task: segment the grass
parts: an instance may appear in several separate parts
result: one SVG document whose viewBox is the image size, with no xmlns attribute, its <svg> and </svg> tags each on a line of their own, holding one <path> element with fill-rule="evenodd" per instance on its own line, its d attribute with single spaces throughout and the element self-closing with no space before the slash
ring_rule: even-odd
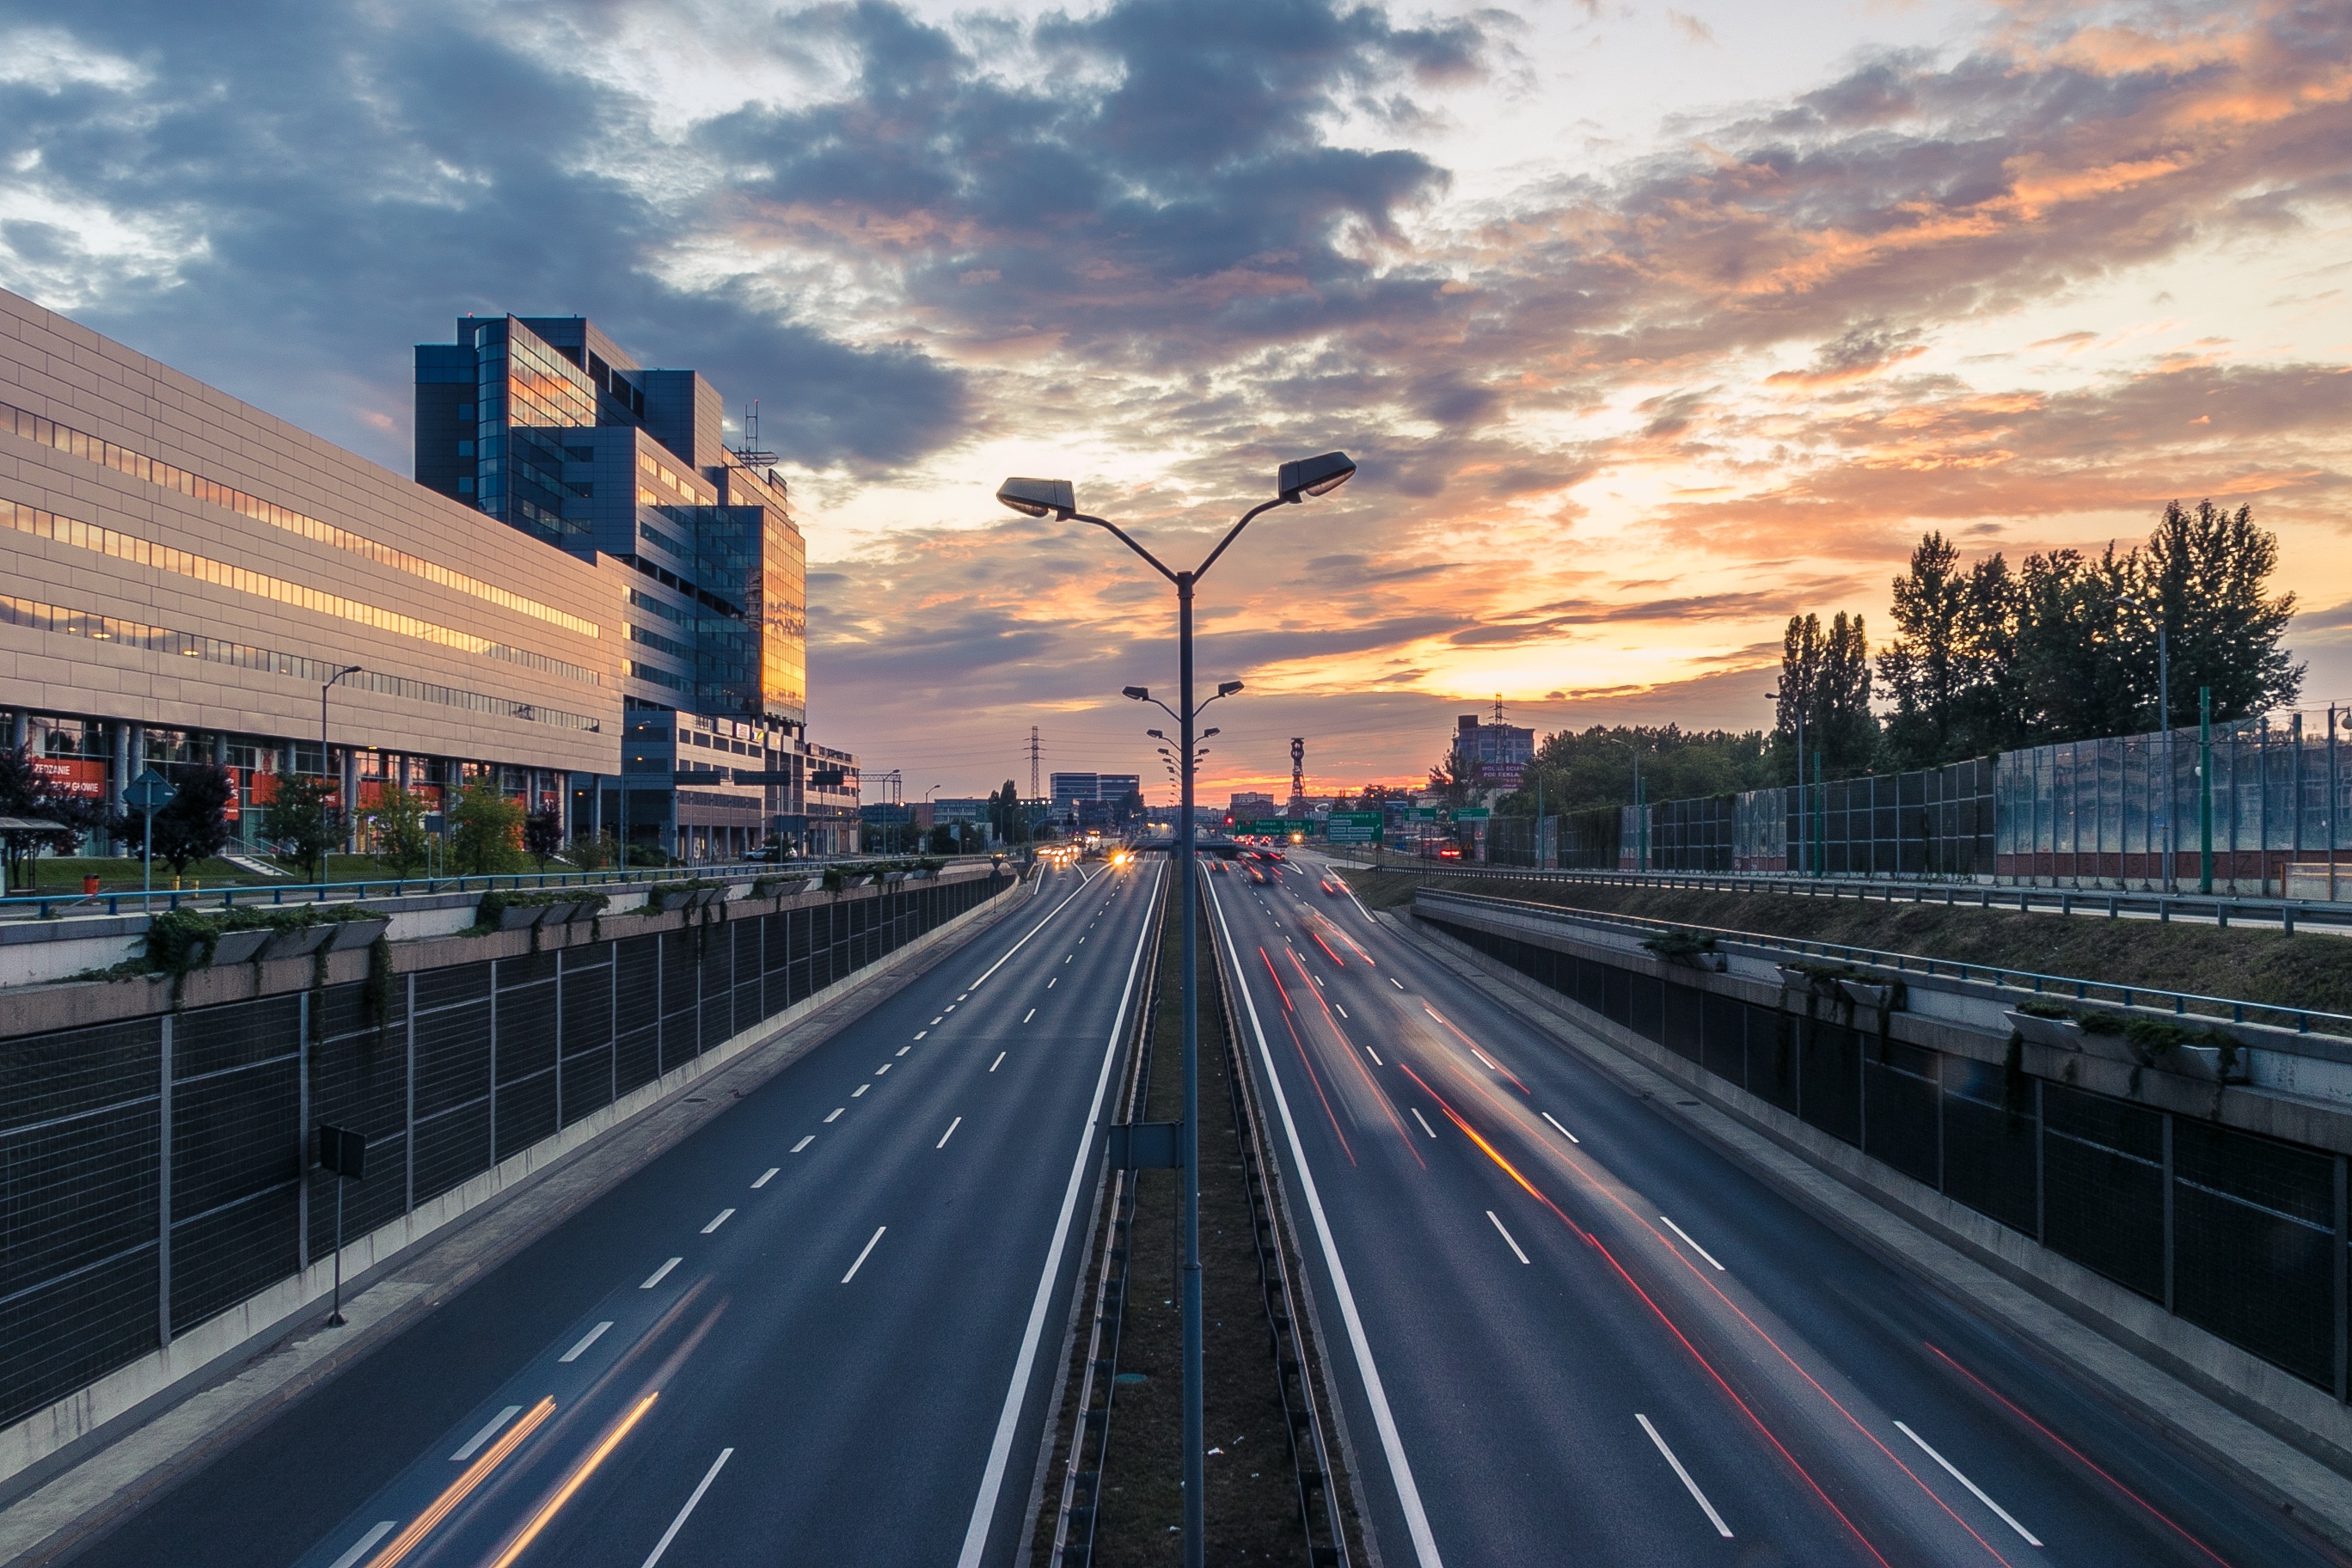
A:
<svg viewBox="0 0 2352 1568">
<path fill-rule="evenodd" d="M 86 875 L 99 876 L 102 893 L 140 891 L 142 867 L 136 858 L 44 857 L 31 862 L 37 878 L 35 886 L 9 889 L 13 896 L 79 893 Z M 283 869 L 285 876 L 269 878 L 215 857 L 190 866 L 182 882 L 183 889 L 217 890 L 221 889 L 309 884 L 311 868 L 271 856 L 252 857 Z M 389 882 L 397 875 L 373 856 L 335 854 L 327 858 L 329 882 Z M 153 887 L 168 891 L 173 875 L 168 862 L 155 862 Z M 566 861 L 551 859 L 545 869 L 551 876 L 578 870 Z M 419 880 L 426 874 L 421 870 L 405 873 L 409 880 Z M 539 868 L 532 862 L 524 867 L 524 875 L 536 874 Z"/>
<path fill-rule="evenodd" d="M 1808 897 L 1759 891 L 1737 893 L 1563 882 L 1530 882 L 1448 875 L 1430 883 L 1449 889 L 1809 941 L 1822 942 L 2126 985 L 2176 990 L 2281 1006 L 2352 1015 L 2352 937 L 2152 921 Z M 1423 879 L 1409 871 L 1349 869 L 1348 879 L 1368 908 L 1393 908 L 1407 903 Z"/>
</svg>

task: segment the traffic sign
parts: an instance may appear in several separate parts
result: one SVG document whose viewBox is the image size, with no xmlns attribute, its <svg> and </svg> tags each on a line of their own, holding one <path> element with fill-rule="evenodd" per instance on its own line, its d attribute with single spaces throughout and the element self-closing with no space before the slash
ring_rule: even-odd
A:
<svg viewBox="0 0 2352 1568">
<path fill-rule="evenodd" d="M 151 767 L 143 772 L 125 789 L 125 803 L 133 809 L 151 814 L 167 805 L 177 793 L 173 786 Z"/>
<path fill-rule="evenodd" d="M 1434 822 L 1438 820 L 1439 809 L 1436 805 L 1417 805 L 1411 808 L 1411 819 L 1417 822 Z"/>
<path fill-rule="evenodd" d="M 1376 811 L 1331 812 L 1327 826 L 1327 835 L 1331 843 L 1379 843 L 1382 840 L 1383 813 Z"/>
<path fill-rule="evenodd" d="M 1483 822 L 1488 820 L 1492 815 L 1489 807 L 1464 807 L 1456 809 L 1454 816 L 1456 822 Z"/>
</svg>

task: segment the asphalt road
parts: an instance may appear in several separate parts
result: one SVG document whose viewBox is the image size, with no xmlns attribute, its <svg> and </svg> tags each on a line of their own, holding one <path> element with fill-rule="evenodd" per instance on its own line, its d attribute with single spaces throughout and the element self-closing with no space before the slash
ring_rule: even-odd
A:
<svg viewBox="0 0 2352 1568">
<path fill-rule="evenodd" d="M 525 1565 L 1001 1563 L 1014 1553 L 1099 1154 L 1085 1159 L 1160 867 L 1055 872 L 1027 903 L 539 1241 L 191 1478 L 76 1560 L 88 1564 L 329 1568 Z"/>
<path fill-rule="evenodd" d="M 1369 916 L 1304 858 L 1264 886 L 1237 867 L 1206 876 L 1213 925 L 1248 982 L 1242 1030 L 1268 1096 L 1334 1376 L 1360 1468 L 1360 1493 L 1386 1563 L 1824 1564 L 2300 1563 L 2338 1561 L 2201 1463 L 1968 1310 L 1862 1250 L 1730 1162 L 1666 1110 L 1628 1089 Z"/>
</svg>

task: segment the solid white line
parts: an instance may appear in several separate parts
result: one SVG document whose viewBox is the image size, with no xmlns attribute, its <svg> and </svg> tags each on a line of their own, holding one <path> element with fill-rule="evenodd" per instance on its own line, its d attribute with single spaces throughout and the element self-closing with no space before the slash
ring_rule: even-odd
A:
<svg viewBox="0 0 2352 1568">
<path fill-rule="evenodd" d="M 1580 1144 L 1580 1140 L 1567 1129 L 1548 1112 L 1542 1112 L 1544 1119 L 1549 1122 L 1572 1143 Z"/>
<path fill-rule="evenodd" d="M 655 1568 L 704 1494 L 734 1451 L 731 1447 L 723 1448 L 643 1563 L 641 1568 Z"/>
<path fill-rule="evenodd" d="M 801 1152 L 813 1142 L 814 1135 L 804 1135 L 792 1149 L 790 1152 L 796 1153 Z"/>
<path fill-rule="evenodd" d="M 969 985 L 966 994 L 977 989 L 1059 913 L 1083 889 L 1083 882 L 1080 889 L 1075 889 L 1043 918 L 1010 949 Z M 1042 891 L 1043 882 L 1042 877 L 1037 886 Z"/>
<path fill-rule="evenodd" d="M 1378 1057 L 1377 1052 L 1367 1045 L 1366 1049 L 1377 1065 L 1385 1066 L 1384 1062 Z"/>
<path fill-rule="evenodd" d="M 853 1090 L 852 1098 L 860 1097 L 873 1086 L 869 1083 L 863 1083 Z"/>
<path fill-rule="evenodd" d="M 2012 1529 L 2030 1545 L 2040 1548 L 2044 1544 L 2006 1510 L 1904 1422 L 1897 1420 L 1893 1424 L 1940 1467 L 1969 1490 L 1974 1496 Z"/>
<path fill-rule="evenodd" d="M 887 1226 L 878 1227 L 861 1251 L 840 1282 L 845 1285 L 849 1283 L 876 1246 L 887 1229 Z"/>
<path fill-rule="evenodd" d="M 991 1073 L 996 1070 L 998 1067 L 1009 1053 L 1002 1051 L 987 1070 Z"/>
<path fill-rule="evenodd" d="M 772 1167 L 767 1170 L 751 1184 L 754 1191 L 763 1187 L 779 1173 L 780 1168 Z"/>
<path fill-rule="evenodd" d="M 701 1229 L 700 1234 L 707 1236 L 713 1233 L 724 1224 L 736 1211 L 732 1206 L 724 1209 Z"/>
<path fill-rule="evenodd" d="M 1022 1022 L 1025 1024 L 1033 1019 L 1037 1009 L 1033 1006 L 1024 1016 Z"/>
<path fill-rule="evenodd" d="M 1660 1219 L 1669 1226 L 1681 1238 L 1718 1271 L 1724 1271 L 1724 1266 L 1677 1225 L 1667 1216 L 1661 1215 Z"/>
<path fill-rule="evenodd" d="M 610 1320 L 596 1324 L 558 1359 L 560 1363 L 570 1363 L 575 1361 L 600 1338 L 614 1325 Z"/>
<path fill-rule="evenodd" d="M 1412 1113 L 1423 1128 L 1428 1136 L 1433 1139 L 1437 1136 L 1433 1129 L 1423 1115 L 1417 1108 L 1408 1107 Z"/>
<path fill-rule="evenodd" d="M 1636 1414 L 1637 1421 L 1716 1528 L 1720 1537 L 1729 1540 L 1734 1535 L 1732 1531 L 1645 1415 Z"/>
<path fill-rule="evenodd" d="M 1421 1568 L 1442 1568 L 1442 1560 L 1415 1483 L 1318 1194 L 1248 984 L 1239 987 L 1300 1184 L 1301 1192 L 1314 1223 L 1321 1250 L 1386 1461 Z M 1214 883 L 1209 885 L 1212 902 L 1230 955 L 1239 969 L 1237 951 Z"/>
<path fill-rule="evenodd" d="M 1084 1121 L 1057 1223 L 1041 1275 L 958 1563 L 958 1568 L 980 1568 L 991 1533 L 1046 1319 L 1057 1292 L 1057 1279 L 1076 1204 L 1093 1172 L 1089 1161 L 1096 1125 L 1100 1116 L 1150 929 L 1147 921 L 1140 931 L 1127 979 L 1107 1043 L 1091 1104 Z M 1155 873 L 1155 892 L 1165 868 Z"/>
<path fill-rule="evenodd" d="M 1523 1265 L 1528 1265 L 1531 1262 L 1493 1210 L 1487 1210 L 1487 1216 Z"/>
<path fill-rule="evenodd" d="M 330 1564 L 330 1568 L 352 1568 L 362 1557 L 396 1527 L 399 1521 L 395 1520 L 378 1522 L 352 1547 Z"/>
<path fill-rule="evenodd" d="M 682 1261 L 682 1258 L 673 1257 L 662 1265 L 641 1285 L 640 1289 L 648 1289 L 655 1288 Z"/>
<path fill-rule="evenodd" d="M 451 1462 L 462 1463 L 467 1460 L 523 1408 L 519 1405 L 512 1405 L 504 1408 L 495 1415 L 463 1446 L 450 1456 Z"/>
<path fill-rule="evenodd" d="M 949 1128 L 936 1145 L 934 1149 L 942 1149 L 952 1134 L 960 1125 L 961 1118 L 959 1114 L 951 1122 Z"/>
</svg>

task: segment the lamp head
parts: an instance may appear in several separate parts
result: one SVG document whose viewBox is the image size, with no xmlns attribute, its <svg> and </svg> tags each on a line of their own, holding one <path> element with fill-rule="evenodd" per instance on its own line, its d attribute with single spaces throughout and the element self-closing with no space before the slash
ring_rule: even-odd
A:
<svg viewBox="0 0 2352 1568">
<path fill-rule="evenodd" d="M 1024 515 L 1039 519 L 1052 514 L 1059 520 L 1067 520 L 1076 510 L 1073 485 L 1067 480 L 1028 478 L 1010 478 L 1000 486 L 995 497 L 1002 504 Z"/>
<path fill-rule="evenodd" d="M 1203 731 L 1201 738 L 1204 740 L 1221 733 L 1221 730 L 1216 727 L 1212 727 Z"/>
<path fill-rule="evenodd" d="M 1149 688 L 1138 686 L 1122 687 L 1122 695 L 1128 699 L 1141 701 L 1150 700 Z"/>
<path fill-rule="evenodd" d="M 1306 496 L 1320 496 L 1336 489 L 1354 475 L 1357 467 L 1343 452 L 1332 452 L 1280 465 L 1276 491 L 1285 502 L 1297 502 Z"/>
<path fill-rule="evenodd" d="M 1236 680 L 1219 683 L 1216 693 L 1217 698 L 1224 698 L 1239 692 L 1244 689 L 1244 682 Z"/>
<path fill-rule="evenodd" d="M 1147 735 L 1155 739 L 1164 741 L 1166 737 L 1163 731 L 1155 728 L 1146 730 Z"/>
</svg>

